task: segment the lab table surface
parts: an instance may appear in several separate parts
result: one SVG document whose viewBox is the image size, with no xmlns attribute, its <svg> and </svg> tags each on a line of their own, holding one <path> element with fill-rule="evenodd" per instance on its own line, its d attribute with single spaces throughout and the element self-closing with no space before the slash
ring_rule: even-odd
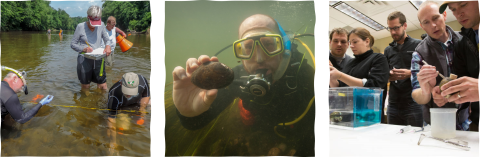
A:
<svg viewBox="0 0 480 157">
<path fill-rule="evenodd" d="M 453 147 L 445 143 L 434 140 L 430 138 L 425 138 L 419 146 L 417 144 L 422 133 L 430 137 L 430 131 L 425 132 L 405 133 L 399 133 L 400 129 L 407 127 L 400 125 L 378 124 L 376 125 L 356 130 L 341 129 L 330 127 L 329 131 L 330 143 L 330 156 L 456 156 L 467 157 L 471 156 L 475 157 L 479 157 L 479 132 L 461 131 L 456 131 L 456 136 L 454 139 L 460 140 L 468 142 L 469 149 L 471 150 L 467 151 Z M 412 127 L 416 130 L 421 129 L 418 127 Z"/>
</svg>

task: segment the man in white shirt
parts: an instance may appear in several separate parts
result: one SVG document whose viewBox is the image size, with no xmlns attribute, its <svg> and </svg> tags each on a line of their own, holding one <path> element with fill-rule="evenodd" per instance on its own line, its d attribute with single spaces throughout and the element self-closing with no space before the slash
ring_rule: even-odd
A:
<svg viewBox="0 0 480 157">
<path fill-rule="evenodd" d="M 114 50 L 116 46 L 116 41 L 117 33 L 121 34 L 122 36 L 126 37 L 126 35 L 123 31 L 116 27 L 115 28 L 116 22 L 116 18 L 112 16 L 111 16 L 107 18 L 106 30 L 109 36 L 109 40 L 111 41 L 111 46 L 110 44 L 111 49 L 111 53 L 106 59 L 106 65 L 108 66 L 112 66 L 114 61 Z M 102 47 L 104 47 L 103 44 Z"/>
</svg>

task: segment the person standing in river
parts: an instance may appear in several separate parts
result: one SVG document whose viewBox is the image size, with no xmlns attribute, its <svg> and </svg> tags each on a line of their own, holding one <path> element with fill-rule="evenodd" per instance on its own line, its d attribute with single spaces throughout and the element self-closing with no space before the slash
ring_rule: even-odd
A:
<svg viewBox="0 0 480 157">
<path fill-rule="evenodd" d="M 105 66 L 104 60 L 96 60 L 85 58 L 84 55 L 86 53 L 91 53 L 93 50 L 101 47 L 101 42 L 105 42 L 105 47 L 104 52 L 108 57 L 111 52 L 111 41 L 107 32 L 104 24 L 101 20 L 101 7 L 94 5 L 87 10 L 88 22 L 84 22 L 77 25 L 74 35 L 71 42 L 71 48 L 79 53 L 77 59 L 77 75 L 79 80 L 82 85 L 82 89 L 89 89 L 91 82 L 97 83 L 97 87 L 103 90 L 107 90 Z"/>
<path fill-rule="evenodd" d="M 106 65 L 111 66 L 113 66 L 114 58 L 114 50 L 116 46 L 116 38 L 118 34 L 120 34 L 125 37 L 126 37 L 126 34 L 121 30 L 117 27 L 115 27 L 116 23 L 116 18 L 112 16 L 109 16 L 107 20 L 106 30 L 109 36 L 109 38 L 111 45 L 110 44 L 111 49 L 111 53 L 106 59 Z M 102 43 L 102 47 L 104 47 L 103 41 Z"/>
</svg>

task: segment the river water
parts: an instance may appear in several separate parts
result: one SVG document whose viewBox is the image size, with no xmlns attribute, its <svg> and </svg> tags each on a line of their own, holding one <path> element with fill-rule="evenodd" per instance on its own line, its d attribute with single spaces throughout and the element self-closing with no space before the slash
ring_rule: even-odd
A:
<svg viewBox="0 0 480 157">
<path fill-rule="evenodd" d="M 71 49 L 70 44 L 74 31 L 64 31 L 64 35 L 60 36 L 54 32 L 50 36 L 43 32 L 12 31 L 14 32 L 1 32 L 1 65 L 10 67 L 14 69 L 27 72 L 27 79 L 29 94 L 18 94 L 23 110 L 27 111 L 39 102 L 42 95 L 55 95 L 53 101 L 40 109 L 36 116 L 24 124 L 17 123 L 8 115 L 2 126 L 1 155 L 16 156 L 59 156 L 76 155 L 80 156 L 87 155 L 91 156 L 106 155 L 139 156 L 150 156 L 150 105 L 146 109 L 147 115 L 142 115 L 137 107 L 132 107 L 132 111 L 123 111 L 118 115 L 117 122 L 116 141 L 111 140 L 107 133 L 109 126 L 107 122 L 108 113 L 105 109 L 108 93 L 100 91 L 93 82 L 89 92 L 81 92 L 81 85 L 76 74 L 77 58 L 77 53 Z M 134 72 L 144 76 L 150 83 L 150 35 L 132 35 L 126 38 L 133 43 L 133 47 L 125 53 L 121 52 L 118 43 L 115 49 L 115 62 L 113 67 L 106 67 L 108 89 L 127 72 Z M 114 142 L 118 145 L 112 149 L 109 144 Z M 2 78 L 6 76 L 6 71 L 2 71 Z M 140 120 L 142 116 L 144 121 Z"/>
</svg>

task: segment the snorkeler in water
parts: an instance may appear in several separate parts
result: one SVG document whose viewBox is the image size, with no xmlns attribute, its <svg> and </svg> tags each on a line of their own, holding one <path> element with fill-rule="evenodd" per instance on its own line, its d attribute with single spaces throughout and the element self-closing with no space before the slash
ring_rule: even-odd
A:
<svg viewBox="0 0 480 157">
<path fill-rule="evenodd" d="M 2 70 L 7 70 L 11 71 L 3 80 L 1 83 L 1 96 L 0 96 L 2 123 L 6 117 L 9 113 L 13 119 L 19 123 L 25 123 L 35 116 L 35 115 L 42 106 L 48 104 L 53 100 L 53 96 L 49 95 L 42 99 L 38 104 L 28 111 L 26 112 L 23 111 L 19 100 L 17 94 L 23 92 L 27 95 L 28 93 L 26 79 L 26 72 L 19 72 L 15 70 L 8 67 L 2 66 Z"/>
</svg>

